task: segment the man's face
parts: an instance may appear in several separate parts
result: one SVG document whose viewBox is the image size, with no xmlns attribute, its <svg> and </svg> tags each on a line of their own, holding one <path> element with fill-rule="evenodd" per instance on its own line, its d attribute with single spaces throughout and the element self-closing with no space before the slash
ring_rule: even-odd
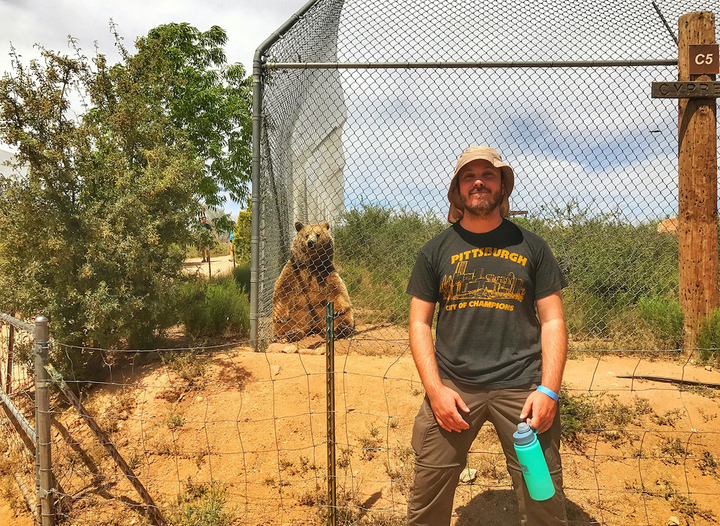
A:
<svg viewBox="0 0 720 526">
<path fill-rule="evenodd" d="M 492 216 L 495 210 L 499 208 L 504 195 L 504 187 L 501 177 L 501 170 L 488 161 L 484 160 L 476 160 L 464 165 L 458 175 L 458 187 L 461 199 L 465 212 L 475 216 L 484 218 Z"/>
</svg>

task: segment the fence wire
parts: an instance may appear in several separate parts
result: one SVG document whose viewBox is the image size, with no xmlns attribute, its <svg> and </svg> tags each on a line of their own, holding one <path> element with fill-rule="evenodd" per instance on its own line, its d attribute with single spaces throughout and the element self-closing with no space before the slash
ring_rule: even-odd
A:
<svg viewBox="0 0 720 526">
<path fill-rule="evenodd" d="M 287 337 L 272 321 L 273 304 L 292 304 L 292 295 L 275 287 L 297 234 L 294 224 L 329 224 L 334 240 L 335 267 L 347 288 L 357 327 L 406 319 L 409 302 L 403 291 L 419 246 L 447 226 L 447 190 L 456 158 L 470 143 L 494 146 L 517 174 L 510 201 L 514 221 L 548 240 L 570 284 L 565 293 L 570 336 L 594 348 L 671 349 L 682 346 L 682 313 L 678 299 L 678 247 L 673 220 L 678 211 L 677 101 L 650 98 L 650 82 L 677 79 L 677 23 L 679 15 L 698 10 L 719 11 L 719 1 L 532 1 L 412 2 L 401 4 L 376 0 L 318 1 L 265 54 L 262 108 L 260 209 L 259 338 Z M 590 66 L 603 61 L 628 61 L 626 66 Z M 322 268 L 324 257 L 315 253 L 310 263 Z M 584 62 L 585 67 L 556 67 L 569 62 Z"/>
<path fill-rule="evenodd" d="M 266 353 L 256 353 L 241 341 L 209 349 L 198 348 L 125 351 L 80 348 L 54 343 L 53 361 L 67 361 L 65 379 L 146 488 L 166 521 L 181 524 L 190 517 L 216 516 L 219 524 L 325 524 L 329 513 L 327 495 L 326 375 L 323 336 L 299 344 L 268 343 Z M 720 465 L 716 455 L 720 444 L 720 374 L 703 357 L 717 349 L 700 349 L 685 357 L 675 352 L 572 352 L 561 397 L 564 475 L 570 523 L 614 525 L 665 524 L 674 515 L 685 524 L 713 524 L 720 513 Z M 338 524 L 403 524 L 414 459 L 410 444 L 413 422 L 424 393 L 409 352 L 406 332 L 388 325 L 335 343 L 337 512 Z M 58 510 L 58 519 L 71 524 L 137 524 L 147 520 L 145 505 L 98 439 L 54 386 L 52 401 L 53 470 L 66 505 Z M 516 524 L 519 518 L 503 454 L 491 424 L 486 424 L 470 450 L 464 480 L 457 491 L 453 520 L 456 525 Z M 18 516 L 22 516 L 20 495 L 9 473 L 19 473 L 31 491 L 34 463 L 2 414 L 0 418 L 4 495 L 15 499 Z M 31 402 L 32 393 L 22 391 L 27 375 L 18 377 L 16 398 Z M 71 371 L 89 371 L 79 363 L 88 359 L 103 365 L 81 377 Z"/>
<path fill-rule="evenodd" d="M 12 510 L 25 511 L 28 505 L 35 506 L 36 483 L 35 478 L 35 464 L 34 423 L 35 417 L 34 384 L 32 357 L 34 338 L 32 334 L 16 328 L 9 324 L 0 322 L 0 388 L 2 392 L 0 404 L 0 471 L 3 475 L 1 491 Z"/>
<path fill-rule="evenodd" d="M 547 238 L 570 283 L 565 295 L 572 349 L 562 394 L 563 458 L 570 523 L 614 525 L 667 524 L 672 515 L 689 524 L 711 524 L 720 515 L 720 424 L 715 349 L 692 349 L 682 355 L 682 314 L 677 303 L 677 241 L 667 220 L 677 213 L 677 104 L 649 98 L 650 82 L 675 79 L 675 34 L 678 16 L 697 9 L 718 12 L 718 1 L 557 1 L 394 2 L 320 0 L 266 52 L 261 142 L 260 341 L 260 354 L 241 341 L 217 347 L 128 351 L 53 345 L 51 360 L 171 523 L 212 513 L 220 521 L 264 525 L 323 524 L 328 517 L 324 338 L 317 333 L 318 313 L 309 310 L 302 320 L 285 315 L 289 331 L 278 339 L 272 307 L 290 304 L 290 296 L 276 293 L 276 283 L 298 237 L 296 222 L 329 226 L 332 243 L 316 233 L 311 243 L 320 246 L 307 269 L 329 275 L 334 267 L 343 281 L 332 290 L 349 298 L 354 332 L 335 342 L 338 510 L 340 524 L 402 524 L 413 467 L 410 439 L 414 417 L 425 395 L 409 354 L 405 327 L 409 302 L 404 290 L 419 246 L 447 226 L 445 196 L 455 158 L 468 144 L 483 143 L 496 147 L 517 174 L 511 201 L 513 220 Z M 70 524 L 142 524 L 147 508 L 101 442 L 55 386 L 52 402 L 53 471 L 67 505 L 58 509 L 58 517 Z M 517 510 L 500 446 L 490 425 L 486 425 L 471 449 L 465 481 L 457 492 L 453 522 L 460 526 L 517 524 Z M 0 412 L 1 496 L 15 499 L 17 516 L 24 513 L 15 486 L 19 480 L 33 495 L 34 460 L 5 414 Z M 8 367 L 10 335 L 4 331 L 0 341 L 2 388 L 33 423 L 32 341 L 14 343 L 12 367 Z M 626 66 L 526 67 L 529 63 L 632 61 Z M 393 64 L 392 68 L 342 67 L 344 63 Z M 413 61 L 429 67 L 397 68 Z M 296 65 L 331 64 L 314 70 Z"/>
</svg>

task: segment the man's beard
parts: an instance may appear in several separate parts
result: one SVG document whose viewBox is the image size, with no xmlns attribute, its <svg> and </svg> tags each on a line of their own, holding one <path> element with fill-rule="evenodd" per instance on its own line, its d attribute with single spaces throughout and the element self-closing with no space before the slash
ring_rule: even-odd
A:
<svg viewBox="0 0 720 526">
<path fill-rule="evenodd" d="M 503 196 L 502 188 L 495 192 L 485 193 L 486 198 L 479 202 L 470 203 L 470 198 L 472 197 L 472 193 L 468 196 L 460 194 L 465 213 L 482 218 L 486 218 L 491 216 L 495 210 L 499 207 L 502 202 Z"/>
</svg>

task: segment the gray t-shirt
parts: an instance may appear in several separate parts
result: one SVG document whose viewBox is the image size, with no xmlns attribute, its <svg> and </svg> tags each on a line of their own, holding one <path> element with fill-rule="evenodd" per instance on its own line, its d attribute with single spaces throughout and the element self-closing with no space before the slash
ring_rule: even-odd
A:
<svg viewBox="0 0 720 526">
<path fill-rule="evenodd" d="M 407 293 L 427 302 L 439 302 L 436 336 L 436 359 L 441 376 L 461 383 L 475 385 L 490 389 L 499 389 L 523 386 L 541 380 L 541 357 L 540 324 L 536 314 L 535 301 L 561 290 L 566 284 L 558 264 L 546 242 L 542 238 L 504 219 L 501 225 L 488 233 L 478 234 L 467 231 L 457 222 L 424 245 L 420 251 L 407 287 Z"/>
</svg>

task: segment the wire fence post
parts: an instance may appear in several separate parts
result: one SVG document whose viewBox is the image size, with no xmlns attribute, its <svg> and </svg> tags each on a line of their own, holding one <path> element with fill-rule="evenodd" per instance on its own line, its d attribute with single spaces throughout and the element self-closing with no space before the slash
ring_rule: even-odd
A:
<svg viewBox="0 0 720 526">
<path fill-rule="evenodd" d="M 40 316 L 35 319 L 35 345 L 34 349 L 35 367 L 35 421 L 37 437 L 36 454 L 36 477 L 38 488 L 37 494 L 39 503 L 40 521 L 41 526 L 55 526 L 55 513 L 53 503 L 54 488 L 52 487 L 53 483 L 51 451 L 51 438 L 50 434 L 51 418 L 49 402 L 49 393 L 50 381 L 49 376 L 45 368 L 48 363 L 48 343 L 49 339 L 48 320 L 45 316 Z"/>
<path fill-rule="evenodd" d="M 15 328 L 12 324 L 8 324 L 8 352 L 6 369 L 5 390 L 6 394 L 10 394 L 12 390 L 12 374 L 13 360 L 14 348 L 15 332 Z"/>
<path fill-rule="evenodd" d="M 326 379 L 327 423 L 327 468 L 328 490 L 328 503 L 330 512 L 329 521 L 329 526 L 336 526 L 337 522 L 336 479 L 336 454 L 335 431 L 335 381 L 334 348 L 334 302 L 328 302 L 326 306 Z"/>
</svg>

